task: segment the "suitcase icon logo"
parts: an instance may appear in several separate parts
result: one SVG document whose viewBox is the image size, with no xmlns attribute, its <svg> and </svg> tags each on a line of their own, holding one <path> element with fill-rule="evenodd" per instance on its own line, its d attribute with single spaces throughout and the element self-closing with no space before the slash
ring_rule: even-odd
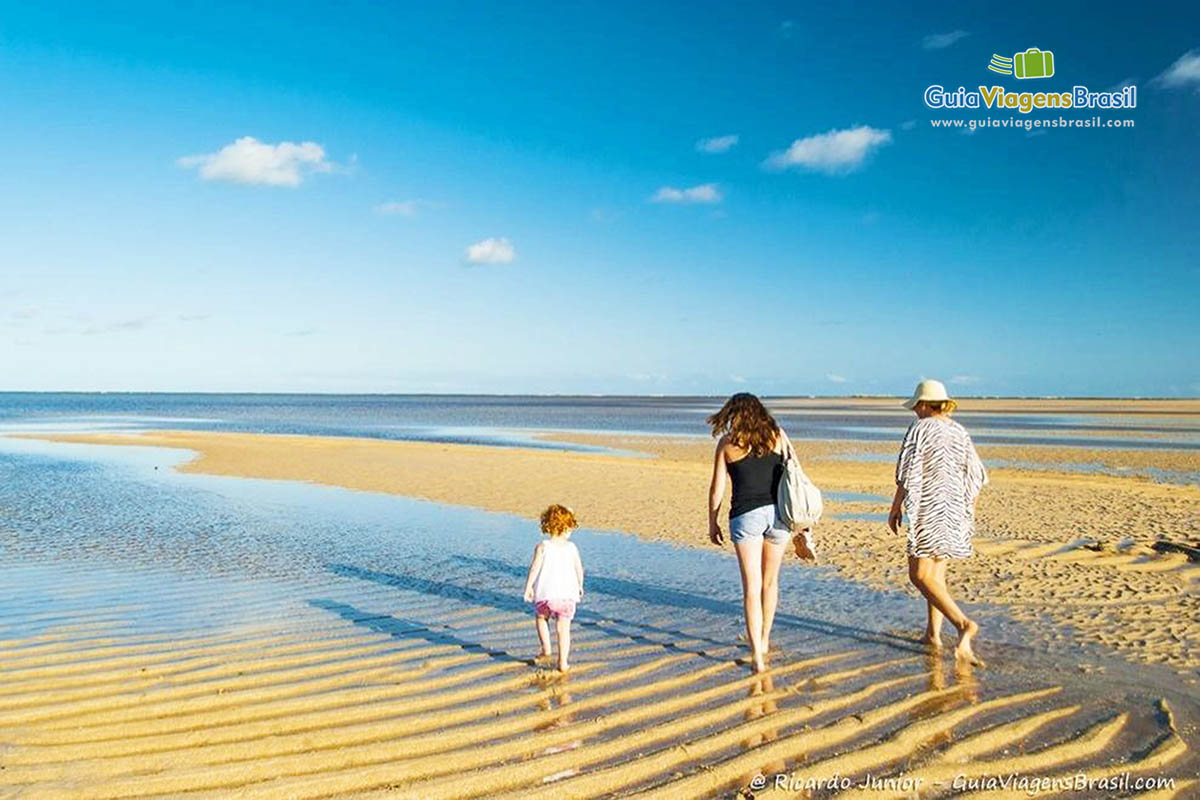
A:
<svg viewBox="0 0 1200 800">
<path fill-rule="evenodd" d="M 1054 59 L 1052 51 L 1042 51 L 1036 48 L 1030 48 L 1023 53 L 1014 54 L 1014 75 L 1019 79 L 1026 79 L 1050 77 L 1054 75 Z"/>
<path fill-rule="evenodd" d="M 995 54 L 991 58 L 987 69 L 1000 74 L 1013 75 L 1019 79 L 1046 78 L 1054 75 L 1054 54 L 1050 51 L 1044 51 L 1037 48 L 1030 48 L 1023 52 L 1014 54 L 1011 58 Z"/>
</svg>

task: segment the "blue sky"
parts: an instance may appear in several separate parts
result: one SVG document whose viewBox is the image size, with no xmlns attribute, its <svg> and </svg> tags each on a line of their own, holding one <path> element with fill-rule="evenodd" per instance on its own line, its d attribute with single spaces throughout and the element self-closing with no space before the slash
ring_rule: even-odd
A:
<svg viewBox="0 0 1200 800">
<path fill-rule="evenodd" d="M 918 376 L 943 377 L 957 394 L 1200 395 L 1200 169 L 1200 11 L 1193 3 L 1115 4 L 928 4 L 918 13 L 886 3 L 842 9 L 797 4 L 619 3 L 60 4 L 0 3 L 0 388 L 57 390 L 438 391 L 636 393 L 907 393 Z M 1134 129 L 933 130 L 934 118 L 1021 117 L 1013 111 L 933 112 L 922 101 L 928 84 L 1032 90 L 1109 89 L 1129 81 L 1138 86 L 1138 108 L 1100 113 L 1135 120 Z M 988 59 L 1031 47 L 1054 51 L 1056 76 L 1025 82 L 987 72 Z"/>
</svg>

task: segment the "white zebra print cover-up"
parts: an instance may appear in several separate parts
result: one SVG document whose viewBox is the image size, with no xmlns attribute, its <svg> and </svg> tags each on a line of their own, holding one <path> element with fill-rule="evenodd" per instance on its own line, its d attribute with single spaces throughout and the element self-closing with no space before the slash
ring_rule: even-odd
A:
<svg viewBox="0 0 1200 800">
<path fill-rule="evenodd" d="M 974 503 L 983 486 L 988 482 L 987 473 L 966 430 L 954 420 L 939 415 L 918 420 L 910 426 L 903 441 L 896 467 L 896 483 L 905 489 L 904 509 L 908 522 L 907 547 L 909 557 L 964 558 L 972 555 L 971 538 L 974 526 Z"/>
</svg>

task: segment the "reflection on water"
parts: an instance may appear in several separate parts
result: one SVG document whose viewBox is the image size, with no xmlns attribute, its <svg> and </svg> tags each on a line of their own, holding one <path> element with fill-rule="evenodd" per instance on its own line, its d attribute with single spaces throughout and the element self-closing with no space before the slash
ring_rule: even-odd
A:
<svg viewBox="0 0 1200 800">
<path fill-rule="evenodd" d="M 303 580 L 322 573 L 523 614 L 526 609 L 519 592 L 530 551 L 540 538 L 533 522 L 399 497 L 300 484 L 181 474 L 168 468 L 188 456 L 169 450 L 67 445 L 0 438 L 0 522 L 5 532 L 5 561 L 63 559 L 113 566 L 175 569 L 208 575 Z M 589 598 L 576 619 L 627 635 L 682 639 L 677 627 L 652 622 L 668 607 L 711 618 L 714 635 L 689 638 L 710 644 L 735 640 L 741 598 L 736 570 L 728 554 L 642 541 L 630 536 L 579 531 L 574 535 L 589 568 Z M 881 594 L 836 579 L 825 570 L 786 568 L 778 625 L 802 640 L 835 633 L 856 639 L 910 648 L 911 642 L 879 633 L 882 627 L 897 626 L 910 615 L 910 601 L 902 594 Z M 332 598 L 312 597 L 310 602 L 347 619 L 367 619 L 375 610 Z"/>
</svg>

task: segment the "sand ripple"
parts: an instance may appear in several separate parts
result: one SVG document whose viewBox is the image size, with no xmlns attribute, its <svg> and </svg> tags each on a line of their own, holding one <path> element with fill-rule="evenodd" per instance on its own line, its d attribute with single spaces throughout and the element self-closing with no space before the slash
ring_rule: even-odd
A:
<svg viewBox="0 0 1200 800">
<path fill-rule="evenodd" d="M 1079 682 L 956 673 L 938 660 L 881 646 L 859 645 L 812 654 L 776 652 L 768 675 L 748 675 L 737 643 L 722 645 L 679 619 L 671 630 L 654 620 L 582 620 L 577 628 L 577 670 L 564 678 L 529 661 L 532 639 L 527 615 L 376 582 L 366 573 L 289 583 L 204 578 L 143 571 L 128 573 L 118 588 L 131 602 L 110 608 L 94 603 L 92 582 L 112 593 L 114 577 L 65 565 L 44 570 L 41 580 L 66 581 L 75 588 L 52 609 L 65 623 L 38 634 L 6 640 L 0 650 L 0 733 L 4 743 L 0 795 L 26 798 L 239 797 L 583 798 L 637 791 L 672 797 L 726 796 L 744 789 L 759 773 L 805 778 L 921 775 L 929 796 L 940 796 L 953 780 L 1007 772 L 1043 775 L 1186 774 L 1196 763 L 1167 704 L 1144 692 L 1099 705 Z M 184 606 L 249 608 L 254 623 L 177 630 L 161 624 Z M 19 592 L 11 587 L 0 599 L 0 621 L 10 628 L 24 621 Z M 818 796 L 908 796 L 851 788 Z"/>
</svg>

